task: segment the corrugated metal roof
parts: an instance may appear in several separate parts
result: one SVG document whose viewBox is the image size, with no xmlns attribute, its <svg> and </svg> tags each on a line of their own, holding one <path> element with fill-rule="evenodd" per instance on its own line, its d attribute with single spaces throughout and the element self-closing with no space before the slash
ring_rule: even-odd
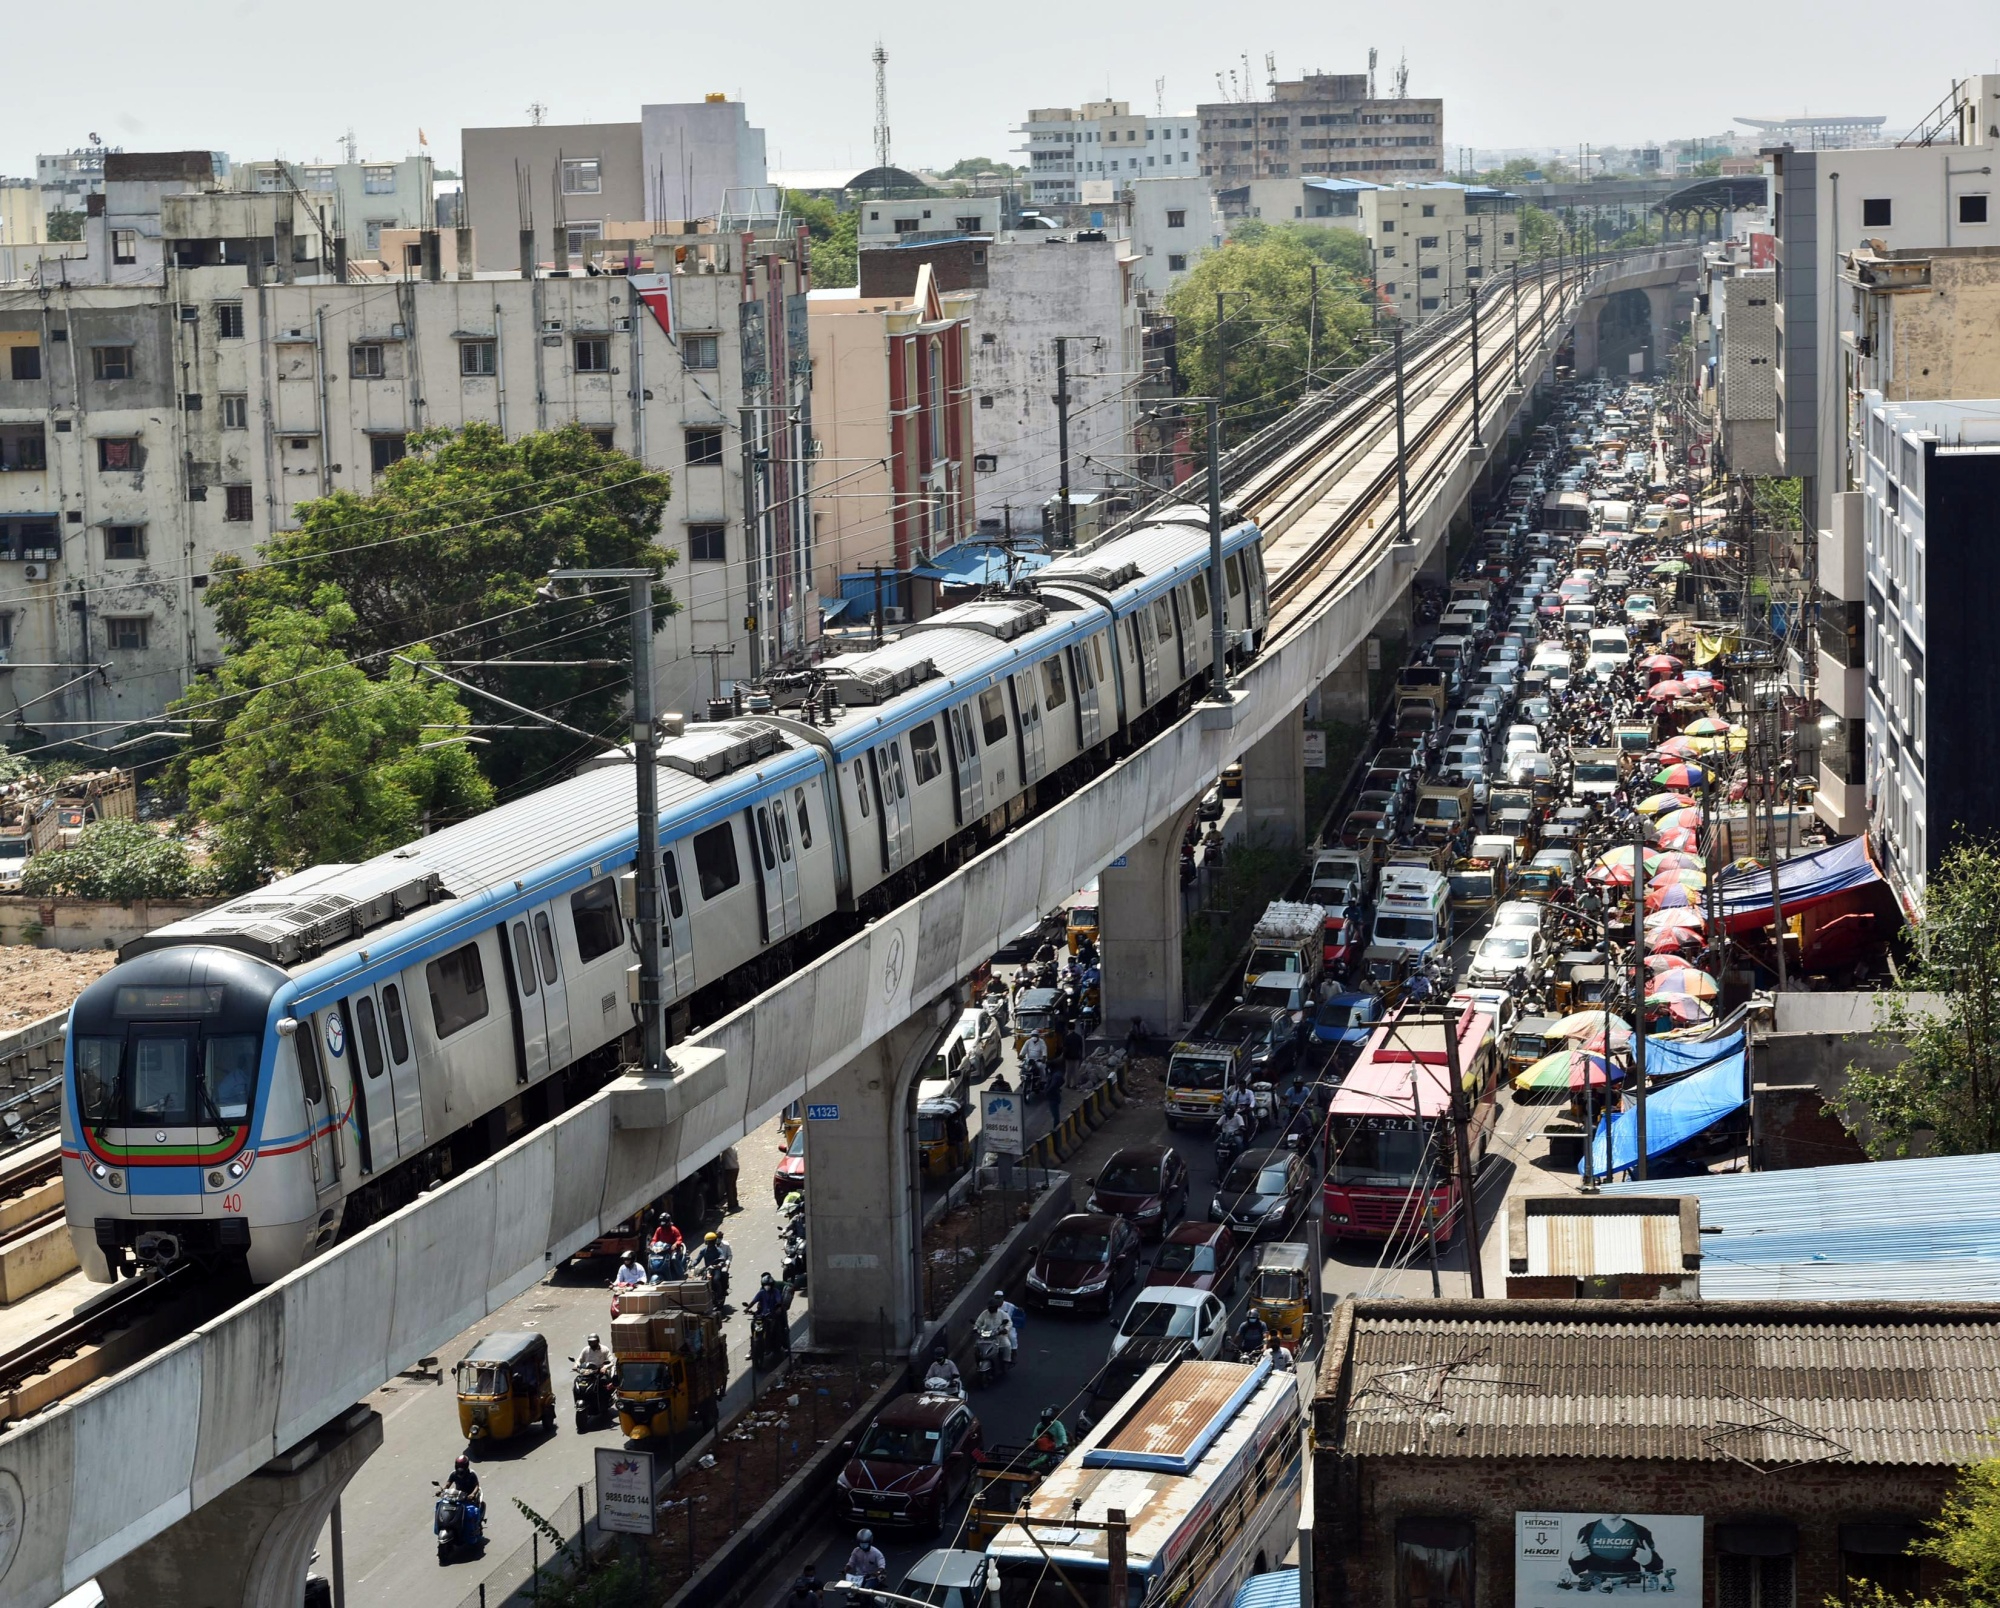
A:
<svg viewBox="0 0 2000 1608">
<path fill-rule="evenodd" d="M 1702 1201 L 1702 1297 L 1717 1300 L 1866 1300 L 1987 1301 L 2000 1299 L 2000 1155 L 1926 1158 L 1753 1174 L 1712 1175 L 1606 1186 L 1604 1195 L 1695 1195 Z"/>
<path fill-rule="evenodd" d="M 1957 1464 L 1992 1454 L 1992 1425 L 2000 1416 L 2000 1308 L 1941 1317 L 1935 1307 L 1875 1308 L 1851 1322 L 1837 1310 L 1749 1311 L 1747 1321 L 1727 1321 L 1709 1304 L 1610 1306 L 1599 1320 L 1597 1303 L 1553 1303 L 1545 1316 L 1474 1317 L 1472 1303 L 1363 1303 L 1352 1320 L 1348 1396 L 1339 1413 L 1341 1450 L 1358 1456 L 1638 1458 L 1711 1462 L 1733 1458 L 1770 1468 L 1826 1461 L 1892 1464 Z"/>
<path fill-rule="evenodd" d="M 1149 1395 L 1140 1409 L 1121 1421 L 1101 1445 L 1107 1451 L 1169 1457 L 1184 1457 L 1247 1381 L 1246 1369 L 1237 1364 L 1189 1360 L 1179 1363 L 1159 1388 Z"/>
<path fill-rule="evenodd" d="M 1528 1275 L 1533 1276 L 1590 1276 L 1633 1273 L 1678 1273 L 1682 1272 L 1678 1216 L 1669 1214 L 1638 1213 L 1607 1215 L 1536 1213 L 1528 1218 Z"/>
</svg>

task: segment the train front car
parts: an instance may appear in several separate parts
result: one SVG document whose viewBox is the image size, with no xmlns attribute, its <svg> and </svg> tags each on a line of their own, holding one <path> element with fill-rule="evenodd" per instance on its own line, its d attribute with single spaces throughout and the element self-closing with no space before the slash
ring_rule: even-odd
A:
<svg viewBox="0 0 2000 1608">
<path fill-rule="evenodd" d="M 274 1005 L 289 976 L 274 965 L 228 949 L 192 944 L 157 949 L 121 963 L 86 989 L 73 1007 L 67 1044 L 63 1114 L 65 1209 L 78 1260 L 87 1276 L 99 1282 L 190 1261 L 212 1271 L 249 1262 L 255 1239 L 293 1265 L 319 1227 L 307 1115 L 289 1045 L 281 1036 Z"/>
</svg>

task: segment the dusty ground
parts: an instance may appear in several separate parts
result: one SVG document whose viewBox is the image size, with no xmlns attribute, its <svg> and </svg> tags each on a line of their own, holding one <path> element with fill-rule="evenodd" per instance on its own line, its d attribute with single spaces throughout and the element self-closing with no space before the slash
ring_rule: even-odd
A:
<svg viewBox="0 0 2000 1608">
<path fill-rule="evenodd" d="M 117 957 L 114 950 L 65 951 L 18 945 L 0 945 L 0 1032 L 14 1029 L 69 1006 L 86 986 L 111 968 Z"/>
</svg>

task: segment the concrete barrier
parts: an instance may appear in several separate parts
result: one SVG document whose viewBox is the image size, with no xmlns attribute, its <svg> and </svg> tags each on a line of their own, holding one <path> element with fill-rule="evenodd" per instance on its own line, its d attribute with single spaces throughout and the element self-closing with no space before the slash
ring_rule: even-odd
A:
<svg viewBox="0 0 2000 1608">
<path fill-rule="evenodd" d="M 153 930 L 190 917 L 214 906 L 220 900 L 141 900 L 125 903 L 107 900 L 44 899 L 18 894 L 0 894 L 0 943 L 25 944 L 64 950 L 116 948 Z"/>
<path fill-rule="evenodd" d="M 66 1222 L 58 1219 L 10 1240 L 0 1251 L 0 1306 L 12 1303 L 75 1270 L 78 1264 Z M 62 1196 L 60 1181 L 52 1181 L 48 1188 L 53 1194 L 53 1206 L 60 1207 Z"/>
</svg>

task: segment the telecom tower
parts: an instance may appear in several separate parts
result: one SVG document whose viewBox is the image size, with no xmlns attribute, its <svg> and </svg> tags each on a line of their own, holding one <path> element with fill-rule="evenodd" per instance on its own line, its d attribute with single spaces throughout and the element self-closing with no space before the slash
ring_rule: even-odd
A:
<svg viewBox="0 0 2000 1608">
<path fill-rule="evenodd" d="M 885 169 L 890 166 L 890 132 L 887 110 L 886 65 L 888 58 L 885 48 L 878 38 L 871 56 L 875 78 L 875 109 L 874 134 L 875 166 Z"/>
</svg>

